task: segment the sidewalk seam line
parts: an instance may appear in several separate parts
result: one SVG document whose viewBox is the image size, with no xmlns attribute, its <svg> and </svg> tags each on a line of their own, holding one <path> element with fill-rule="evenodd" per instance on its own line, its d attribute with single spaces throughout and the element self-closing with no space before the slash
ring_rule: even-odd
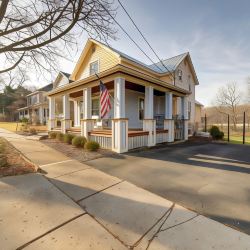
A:
<svg viewBox="0 0 250 250">
<path fill-rule="evenodd" d="M 102 192 L 103 191 L 104 191 L 121 183 L 125 181 L 123 180 L 120 181 L 105 188 L 95 192 L 95 193 L 89 195 L 74 202 L 78 203 L 77 204 L 82 201 L 90 197 Z"/>
<path fill-rule="evenodd" d="M 92 169 L 92 167 L 87 167 L 89 168 L 85 168 L 77 170 L 67 173 L 57 176 L 51 177 L 52 178 L 57 178 L 68 175 L 78 172 L 90 169 Z"/>
<path fill-rule="evenodd" d="M 44 233 L 39 236 L 38 236 L 26 243 L 16 249 L 16 250 L 20 250 L 23 249 L 34 242 L 51 233 L 56 230 L 73 221 L 77 219 L 86 214 L 88 213 L 85 212 L 83 213 L 82 213 L 66 221 L 51 229 Z"/>
<path fill-rule="evenodd" d="M 38 166 L 41 167 L 39 168 L 44 167 L 54 165 L 67 162 L 72 161 L 74 161 L 74 159 L 69 159 L 69 160 L 54 162 L 55 163 L 50 163 Z"/>
</svg>

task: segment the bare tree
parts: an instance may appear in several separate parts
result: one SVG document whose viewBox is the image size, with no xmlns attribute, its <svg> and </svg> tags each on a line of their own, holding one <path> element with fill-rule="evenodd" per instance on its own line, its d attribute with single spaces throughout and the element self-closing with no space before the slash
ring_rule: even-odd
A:
<svg viewBox="0 0 250 250">
<path fill-rule="evenodd" d="M 24 83 L 29 80 L 29 76 L 28 78 L 27 74 L 26 70 L 20 70 L 17 66 L 17 68 L 7 72 L 3 74 L 0 74 L 0 90 L 2 90 L 8 87 L 13 88 L 11 89 L 17 88 L 21 86 L 23 86 Z"/>
<path fill-rule="evenodd" d="M 230 114 L 232 118 L 234 129 L 235 130 L 237 129 L 237 125 L 238 107 L 239 103 L 240 105 L 241 100 L 241 96 L 242 96 L 237 87 L 236 81 L 235 82 L 227 84 L 227 85 L 220 88 L 217 94 L 216 102 L 217 106 L 217 110 L 221 113 L 226 114 Z"/>
<path fill-rule="evenodd" d="M 44 70 L 57 70 L 57 59 L 61 57 L 66 57 L 65 51 L 69 52 L 73 47 L 77 45 L 78 39 L 82 32 L 86 31 L 90 37 L 105 41 L 111 38 L 115 38 L 115 31 L 113 28 L 113 18 L 116 14 L 116 10 L 113 6 L 113 0 L 2 0 L 0 7 L 0 53 L 1 61 L 5 61 L 4 68 L 0 70 L 0 74 L 6 72 L 13 70 L 18 66 L 21 71 L 25 68 L 33 66 L 41 72 Z"/>
</svg>

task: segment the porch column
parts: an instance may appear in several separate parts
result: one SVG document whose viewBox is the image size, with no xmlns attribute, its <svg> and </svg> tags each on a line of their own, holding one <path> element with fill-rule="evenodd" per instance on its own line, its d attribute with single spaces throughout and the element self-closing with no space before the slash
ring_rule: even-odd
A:
<svg viewBox="0 0 250 250">
<path fill-rule="evenodd" d="M 119 153 L 127 152 L 128 150 L 128 119 L 125 118 L 125 79 L 120 77 L 119 78 L 115 78 L 114 83 L 114 118 L 112 121 L 112 150 Z"/>
<path fill-rule="evenodd" d="M 176 100 L 176 106 L 177 104 L 176 111 L 177 115 L 181 120 L 182 118 L 182 98 L 181 97 L 177 97 Z"/>
<path fill-rule="evenodd" d="M 43 122 L 43 107 L 39 107 L 39 122 L 42 126 Z"/>
<path fill-rule="evenodd" d="M 55 114 L 55 97 L 48 97 L 49 103 L 49 115 L 48 126 L 48 130 L 50 131 L 54 128 L 56 127 Z"/>
<path fill-rule="evenodd" d="M 152 86 L 146 86 L 145 89 L 145 116 L 143 122 L 143 130 L 149 132 L 148 141 L 148 146 L 154 146 L 156 143 L 156 121 L 155 121 L 153 113 L 154 109 L 154 90 Z"/>
<path fill-rule="evenodd" d="M 83 89 L 83 118 L 81 121 L 81 135 L 85 137 L 86 138 L 88 138 L 89 135 L 88 134 L 92 129 L 93 131 L 94 124 L 94 120 L 90 119 L 92 118 L 92 108 L 91 93 L 91 89 L 90 87 L 88 88 Z"/>
<path fill-rule="evenodd" d="M 173 94 L 170 92 L 166 92 L 165 95 L 165 111 L 164 128 L 166 130 L 168 130 L 167 141 L 168 142 L 173 142 L 174 140 L 174 128 L 173 111 Z"/>
<path fill-rule="evenodd" d="M 78 105 L 79 107 L 78 102 L 79 101 L 74 101 L 74 126 L 79 126 L 79 118 L 78 115 L 79 117 L 78 109 Z"/>
<path fill-rule="evenodd" d="M 61 129 L 62 133 L 66 133 L 67 129 L 69 129 L 71 125 L 70 116 L 70 107 L 69 94 L 65 94 L 65 96 L 64 94 L 62 98 L 63 100 L 63 118 L 61 124 Z"/>
<path fill-rule="evenodd" d="M 184 137 L 183 135 L 184 139 L 184 140 L 188 140 L 188 100 L 187 96 L 185 96 L 181 98 L 181 106 L 182 114 L 184 129 L 183 128 Z"/>
<path fill-rule="evenodd" d="M 80 101 L 78 101 L 77 106 L 78 117 L 76 118 L 78 118 L 77 121 L 79 127 L 81 124 L 81 108 Z"/>
</svg>

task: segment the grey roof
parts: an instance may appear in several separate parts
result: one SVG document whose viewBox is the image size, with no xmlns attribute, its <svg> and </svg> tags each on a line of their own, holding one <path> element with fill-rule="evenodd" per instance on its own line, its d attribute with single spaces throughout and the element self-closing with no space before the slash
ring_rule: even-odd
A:
<svg viewBox="0 0 250 250">
<path fill-rule="evenodd" d="M 140 65 L 145 67 L 158 73 L 162 73 L 173 72 L 179 64 L 188 54 L 188 52 L 172 57 L 168 59 L 162 60 L 162 63 L 160 61 L 156 63 L 149 65 L 146 64 L 124 53 L 110 46 L 98 41 L 98 42 L 107 47 L 118 54 L 122 57 L 132 61 Z M 164 63 L 165 67 L 161 64 L 163 63 Z"/>
<path fill-rule="evenodd" d="M 162 62 L 159 62 L 148 66 L 151 68 L 151 69 L 159 73 L 168 72 L 168 71 L 173 72 L 182 61 L 188 54 L 188 52 L 184 53 L 170 58 L 168 59 L 162 60 Z M 164 63 L 165 67 L 163 65 Z"/>
<path fill-rule="evenodd" d="M 47 92 L 52 90 L 53 88 L 53 83 L 51 83 L 37 90 L 38 91 L 43 91 Z"/>
<path fill-rule="evenodd" d="M 59 71 L 66 76 L 68 79 L 70 76 L 70 74 L 62 71 Z"/>
</svg>

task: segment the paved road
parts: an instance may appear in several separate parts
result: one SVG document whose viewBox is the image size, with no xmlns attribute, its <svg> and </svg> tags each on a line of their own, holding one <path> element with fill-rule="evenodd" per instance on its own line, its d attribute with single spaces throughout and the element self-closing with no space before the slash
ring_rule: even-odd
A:
<svg viewBox="0 0 250 250">
<path fill-rule="evenodd" d="M 189 143 L 174 145 L 163 148 L 134 153 L 124 154 L 115 158 L 103 158 L 90 161 L 87 164 L 92 166 L 107 173 L 129 181 L 141 187 L 168 199 L 216 220 L 250 234 L 250 147 L 242 145 L 234 145 L 211 143 L 203 144 Z"/>
</svg>

